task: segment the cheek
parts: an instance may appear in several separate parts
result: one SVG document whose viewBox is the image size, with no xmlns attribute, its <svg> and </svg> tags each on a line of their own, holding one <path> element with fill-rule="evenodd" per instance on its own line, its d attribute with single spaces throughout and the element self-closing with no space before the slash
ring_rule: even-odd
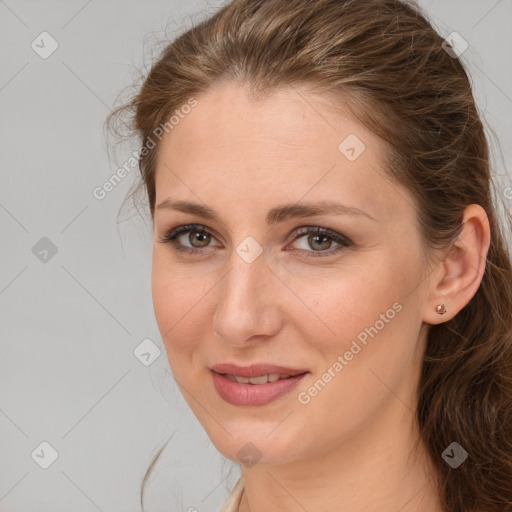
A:
<svg viewBox="0 0 512 512">
<path fill-rule="evenodd" d="M 199 328 L 199 323 L 194 321 L 194 317 L 200 311 L 201 301 L 209 291 L 208 283 L 200 279 L 188 270 L 178 265 L 169 265 L 170 258 L 165 254 L 165 250 L 159 250 L 155 249 L 153 257 L 152 280 L 152 295 L 155 318 L 163 341 L 166 348 L 171 366 L 174 366 L 173 361 L 177 358 L 191 354 L 199 343 L 201 335 L 204 329 Z"/>
<path fill-rule="evenodd" d="M 290 277 L 290 287 L 295 293 L 298 302 L 308 306 L 301 309 L 302 327 L 308 334 L 307 338 L 313 344 L 317 344 L 328 352 L 335 350 L 341 353 L 349 349 L 352 340 L 360 334 L 362 339 L 366 329 L 381 321 L 381 315 L 394 316 L 393 304 L 402 300 L 406 279 L 405 273 L 401 271 L 397 263 L 385 258 L 380 253 L 378 257 L 370 258 L 363 264 L 351 264 L 348 260 L 337 269 L 329 269 L 311 268 L 307 276 L 296 273 Z"/>
<path fill-rule="evenodd" d="M 308 341 L 321 356 L 315 368 L 315 375 L 301 390 L 303 412 L 311 423 L 321 428 L 321 424 L 344 425 L 347 429 L 356 428 L 359 423 L 373 414 L 390 395 L 390 389 L 398 389 L 402 380 L 412 371 L 413 354 L 416 349 L 421 322 L 420 303 L 417 296 L 410 293 L 414 286 L 410 283 L 419 278 L 420 268 L 381 254 L 372 264 L 352 270 L 335 279 L 323 281 L 331 284 L 317 288 L 310 284 L 302 288 L 302 292 L 322 321 L 318 320 L 310 324 L 304 321 L 302 325 L 308 329 Z M 328 332 L 325 324 L 335 332 L 328 337 L 319 336 L 318 325 L 322 325 L 322 332 Z"/>
</svg>

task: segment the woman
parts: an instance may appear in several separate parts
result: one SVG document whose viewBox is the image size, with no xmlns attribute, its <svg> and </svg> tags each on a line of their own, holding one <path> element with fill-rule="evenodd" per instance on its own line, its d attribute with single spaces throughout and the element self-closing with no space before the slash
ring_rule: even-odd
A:
<svg viewBox="0 0 512 512">
<path fill-rule="evenodd" d="M 466 73 L 454 50 L 437 34 L 417 6 L 396 0 L 235 0 L 167 46 L 131 102 L 113 113 L 110 120 L 131 109 L 134 126 L 141 138 L 140 167 L 155 234 L 152 283 L 155 314 L 174 377 L 184 397 L 217 449 L 227 458 L 242 464 L 242 474 L 223 511 L 369 511 L 488 512 L 512 510 L 512 268 L 493 198 L 488 146 Z"/>
</svg>

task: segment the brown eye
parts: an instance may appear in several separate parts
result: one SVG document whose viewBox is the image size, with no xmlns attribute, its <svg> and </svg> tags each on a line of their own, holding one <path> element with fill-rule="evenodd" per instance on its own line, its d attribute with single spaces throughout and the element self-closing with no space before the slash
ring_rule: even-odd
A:
<svg viewBox="0 0 512 512">
<path fill-rule="evenodd" d="M 210 247 L 215 247 L 215 245 L 211 245 L 211 242 L 215 240 L 214 236 L 205 228 L 201 225 L 184 225 L 173 229 L 164 235 L 159 237 L 159 242 L 169 244 L 177 251 L 194 255 L 204 253 L 203 249 L 207 249 Z"/>
<path fill-rule="evenodd" d="M 211 241 L 211 234 L 199 231 L 190 231 L 188 239 L 192 247 L 204 247 L 208 246 Z"/>
<path fill-rule="evenodd" d="M 332 240 L 328 237 L 324 235 L 313 234 L 308 236 L 308 245 L 315 250 L 322 251 L 330 248 L 332 244 Z"/>
<path fill-rule="evenodd" d="M 353 245 L 351 241 L 346 237 L 334 231 L 327 228 L 309 226 L 300 228 L 296 234 L 294 241 L 299 252 L 303 253 L 307 256 L 330 256 L 339 252 Z"/>
</svg>

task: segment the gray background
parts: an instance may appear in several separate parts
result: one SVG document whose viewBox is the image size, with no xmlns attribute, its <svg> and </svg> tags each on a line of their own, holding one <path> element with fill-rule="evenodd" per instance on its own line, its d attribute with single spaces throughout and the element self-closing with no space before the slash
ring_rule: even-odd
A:
<svg viewBox="0 0 512 512">
<path fill-rule="evenodd" d="M 101 202 L 92 195 L 126 159 L 128 147 L 123 148 L 116 161 L 109 160 L 103 123 L 119 92 L 136 78 L 160 48 L 154 42 L 175 36 L 182 28 L 212 12 L 222 2 L 188 1 L 56 1 L 0 0 L 0 96 L 2 176 L 0 191 L 0 218 L 2 229 L 2 264 L 0 271 L 1 339 L 0 376 L 0 511 L 138 511 L 140 482 L 150 461 L 163 442 L 174 433 L 147 488 L 146 511 L 196 510 L 200 512 L 217 511 L 240 472 L 217 453 L 183 400 L 169 372 L 167 359 L 154 317 L 151 296 L 151 223 L 129 212 L 116 219 L 122 201 L 136 177 L 136 168 Z M 420 0 L 443 38 L 457 30 L 471 45 L 462 57 L 473 77 L 475 94 L 486 123 L 494 130 L 502 151 L 491 139 L 499 194 L 511 208 L 510 178 L 512 118 L 512 73 L 510 64 L 512 0 Z M 46 30 L 60 45 L 53 54 L 44 60 L 30 45 Z M 133 353 L 145 338 L 161 349 L 161 355 L 146 367 Z M 42 442 L 48 442 L 59 455 L 48 469 L 39 467 L 51 454 Z"/>
</svg>

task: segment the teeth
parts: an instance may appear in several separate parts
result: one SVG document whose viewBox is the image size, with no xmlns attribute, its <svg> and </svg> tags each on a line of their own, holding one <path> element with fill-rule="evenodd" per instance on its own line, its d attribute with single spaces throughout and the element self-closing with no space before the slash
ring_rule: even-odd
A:
<svg viewBox="0 0 512 512">
<path fill-rule="evenodd" d="M 263 375 L 263 376 L 248 378 L 244 378 L 243 380 L 252 384 L 264 384 L 268 382 L 268 375 Z M 239 379 L 238 376 L 237 379 Z"/>
<path fill-rule="evenodd" d="M 280 379 L 285 379 L 290 378 L 290 375 L 269 374 L 256 377 L 249 378 L 236 376 L 228 374 L 225 374 L 225 377 L 234 382 L 246 384 L 251 384 L 258 385 L 275 382 Z"/>
</svg>

